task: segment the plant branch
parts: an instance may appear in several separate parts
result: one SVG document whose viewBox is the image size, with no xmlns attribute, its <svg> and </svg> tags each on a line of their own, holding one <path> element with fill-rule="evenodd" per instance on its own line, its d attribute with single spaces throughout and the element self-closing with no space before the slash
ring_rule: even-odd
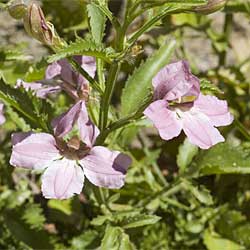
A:
<svg viewBox="0 0 250 250">
<path fill-rule="evenodd" d="M 92 87 L 101 94 L 103 94 L 103 91 L 99 85 L 98 82 L 95 81 L 79 64 L 71 57 L 69 58 L 68 59 L 69 63 L 71 64 L 74 69 L 78 72 L 85 78 L 86 78 Z"/>
</svg>

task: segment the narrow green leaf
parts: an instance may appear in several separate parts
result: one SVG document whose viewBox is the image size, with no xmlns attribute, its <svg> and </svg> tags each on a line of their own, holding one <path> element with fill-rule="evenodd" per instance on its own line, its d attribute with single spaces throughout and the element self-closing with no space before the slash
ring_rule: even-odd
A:
<svg viewBox="0 0 250 250">
<path fill-rule="evenodd" d="M 121 111 L 122 117 L 132 113 L 136 111 L 145 98 L 149 93 L 151 89 L 152 83 L 152 79 L 157 73 L 160 69 L 168 63 L 176 45 L 176 41 L 171 41 L 171 42 L 163 46 L 143 64 L 139 68 L 135 70 L 132 76 L 130 76 L 123 91 L 121 99 Z"/>
<path fill-rule="evenodd" d="M 104 34 L 106 19 L 105 15 L 103 13 L 95 4 L 91 3 L 87 5 L 88 15 L 90 19 L 90 23 L 91 33 L 94 40 L 97 44 L 101 43 Z"/>
<path fill-rule="evenodd" d="M 177 165 L 178 163 L 180 173 L 183 173 L 187 167 L 188 167 L 191 162 L 193 158 L 198 152 L 198 147 L 192 144 L 187 140 L 189 139 L 185 139 L 185 141 L 180 145 L 179 150 L 177 157 Z"/>
<path fill-rule="evenodd" d="M 135 228 L 144 226 L 149 225 L 151 225 L 156 223 L 162 218 L 158 217 L 160 216 L 152 215 L 141 214 L 130 218 L 128 218 L 121 223 L 123 228 L 127 229 L 130 228 Z"/>
</svg>

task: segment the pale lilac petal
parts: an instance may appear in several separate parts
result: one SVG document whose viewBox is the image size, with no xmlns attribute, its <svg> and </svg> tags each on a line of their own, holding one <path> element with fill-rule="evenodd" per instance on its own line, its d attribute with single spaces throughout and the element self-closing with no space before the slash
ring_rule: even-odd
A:
<svg viewBox="0 0 250 250">
<path fill-rule="evenodd" d="M 223 136 L 220 133 L 213 125 L 210 121 L 208 117 L 200 112 L 194 109 L 190 110 L 181 114 L 183 122 L 183 129 L 188 138 L 191 143 L 198 146 L 203 149 L 207 149 L 220 142 L 223 142 L 224 140 Z"/>
<path fill-rule="evenodd" d="M 95 185 L 100 187 L 113 188 L 115 189 L 120 188 L 124 185 L 126 173 L 128 168 L 131 163 L 131 158 L 117 151 L 111 151 L 104 147 L 96 146 L 90 152 L 87 156 L 80 161 L 80 163 L 84 169 L 84 173 L 88 180 Z"/>
<path fill-rule="evenodd" d="M 59 86 L 51 86 L 40 82 L 36 82 L 28 83 L 23 81 L 19 79 L 17 82 L 16 87 L 21 87 L 21 85 L 24 89 L 28 91 L 29 90 L 33 91 L 36 95 L 37 97 L 42 98 L 46 98 L 48 95 L 60 92 L 61 91 L 61 87 Z"/>
<path fill-rule="evenodd" d="M 84 143 L 90 147 L 94 144 L 96 138 L 99 134 L 99 130 L 90 120 L 88 116 L 88 114 L 85 103 L 84 101 L 80 101 L 73 105 L 68 111 L 52 121 L 52 125 L 54 129 L 55 136 L 58 137 L 62 137 L 69 133 L 73 128 L 76 123 L 77 123 L 80 134 L 81 139 Z"/>
<path fill-rule="evenodd" d="M 233 117 L 231 113 L 229 111 L 227 103 L 225 100 L 219 100 L 217 97 L 208 95 L 204 95 L 200 94 L 198 98 L 194 103 L 194 107 L 198 108 L 201 112 L 208 116 L 210 120 L 214 126 L 225 126 L 231 124 L 233 121 Z"/>
<path fill-rule="evenodd" d="M 48 161 L 60 157 L 59 151 L 56 147 L 56 143 L 54 137 L 48 134 L 44 133 L 14 133 L 12 136 L 12 141 L 13 145 L 11 157 L 10 164 L 14 166 L 19 167 L 38 169 L 45 168 Z"/>
<path fill-rule="evenodd" d="M 63 160 L 52 161 L 42 176 L 42 192 L 44 197 L 50 199 L 67 199 L 71 197 L 75 194 L 79 194 L 82 190 L 84 181 L 84 175 L 81 167 L 77 166 L 75 161 L 65 159 L 61 159 Z"/>
<path fill-rule="evenodd" d="M 168 108 L 168 103 L 164 100 L 159 100 L 150 104 L 144 112 L 144 113 L 153 123 L 156 128 L 157 128 L 160 135 L 162 139 L 167 140 L 169 140 L 179 135 L 182 129 L 182 123 L 180 119 L 179 121 L 177 114 L 173 111 Z"/>
<path fill-rule="evenodd" d="M 153 79 L 153 83 L 155 99 L 165 99 L 171 101 L 187 95 L 198 96 L 200 91 L 199 84 L 199 79 L 193 75 L 190 71 L 189 64 L 185 61 L 178 61 L 180 62 L 173 63 L 166 66 L 162 69 L 159 72 Z"/>
<path fill-rule="evenodd" d="M 54 62 L 48 66 L 46 70 L 45 77 L 45 79 L 52 79 L 61 74 L 62 67 L 58 62 Z"/>
<path fill-rule="evenodd" d="M 54 130 L 54 133 L 56 137 L 62 137 L 69 133 L 73 128 L 77 120 L 78 120 L 79 114 L 81 111 L 83 103 L 82 101 L 79 101 L 68 110 L 68 111 L 52 121 L 52 126 Z"/>
<path fill-rule="evenodd" d="M 93 122 L 89 119 L 86 107 L 83 103 L 81 111 L 79 115 L 78 122 L 78 127 L 80 131 L 80 135 L 81 139 L 87 146 L 92 147 L 94 144 L 97 137 L 100 133 L 99 129 L 95 126 Z"/>
<path fill-rule="evenodd" d="M 88 74 L 92 77 L 94 77 L 96 72 L 96 62 L 94 57 L 88 56 L 75 56 L 74 59 L 81 65 L 84 70 L 88 72 Z"/>
<path fill-rule="evenodd" d="M 1 125 L 5 122 L 5 118 L 3 114 L 3 110 L 4 106 L 1 102 L 0 105 L 0 125 Z"/>
</svg>

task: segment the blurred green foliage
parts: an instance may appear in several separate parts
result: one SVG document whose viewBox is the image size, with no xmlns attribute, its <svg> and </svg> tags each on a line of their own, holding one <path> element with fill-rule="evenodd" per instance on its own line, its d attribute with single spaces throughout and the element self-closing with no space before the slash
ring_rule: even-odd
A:
<svg viewBox="0 0 250 250">
<path fill-rule="evenodd" d="M 55 26 L 59 34 L 71 43 L 63 50 L 51 56 L 49 49 L 41 61 L 35 63 L 35 55 L 29 54 L 29 44 L 8 44 L 0 47 L 0 99 L 8 102 L 5 112 L 8 120 L 0 129 L 0 249 L 85 249 L 122 250 L 138 249 L 147 250 L 225 250 L 250 249 L 250 125 L 250 55 L 241 59 L 243 55 L 237 55 L 235 36 L 250 37 L 239 25 L 240 20 L 244 20 L 249 24 L 250 2 L 229 0 L 223 12 L 207 16 L 191 13 L 183 13 L 168 15 L 158 22 L 154 30 L 149 29 L 144 37 L 130 47 L 124 54 L 115 52 L 111 47 L 114 32 L 111 28 L 111 21 L 107 22 L 109 11 L 106 0 L 92 1 L 102 6 L 102 12 L 92 3 L 80 0 L 55 1 L 43 0 L 42 6 L 48 18 Z M 58 114 L 67 108 L 70 102 L 64 94 L 45 101 L 40 100 L 30 93 L 23 90 L 18 91 L 13 87 L 19 77 L 28 81 L 42 80 L 48 62 L 79 53 L 95 56 L 108 62 L 123 58 L 122 71 L 111 103 L 120 110 L 111 109 L 110 119 L 114 120 L 127 114 L 140 106 L 139 99 L 143 101 L 144 93 L 150 92 L 150 78 L 169 60 L 170 52 L 166 49 L 174 39 L 177 45 L 172 60 L 186 58 L 190 63 L 193 71 L 202 81 L 201 88 L 204 93 L 213 93 L 228 101 L 236 121 L 229 127 L 222 130 L 228 141 L 205 151 L 199 150 L 181 137 L 173 141 L 167 142 L 161 140 L 152 129 L 148 121 L 143 118 L 129 123 L 126 127 L 116 130 L 108 136 L 106 143 L 112 148 L 125 150 L 133 159 L 133 164 L 128 173 L 125 186 L 119 191 L 102 189 L 101 195 L 86 181 L 82 194 L 66 201 L 46 200 L 41 196 L 39 175 L 22 169 L 15 169 L 8 164 L 11 150 L 10 136 L 13 131 L 27 131 L 31 128 L 38 131 L 50 130 L 48 125 L 54 114 Z M 139 1 L 145 9 L 145 14 L 128 29 L 128 36 L 163 10 L 157 1 Z M 110 1 L 110 9 L 114 10 L 115 16 L 122 16 L 123 1 Z M 93 119 L 98 116 L 99 97 L 93 94 L 90 99 Z M 109 67 L 108 63 L 104 63 L 105 72 Z M 155 4 L 155 8 L 149 8 L 149 4 Z M 189 1 L 196 4 L 203 1 Z M 88 29 L 94 34 L 91 38 Z M 102 43 L 103 36 L 106 46 Z M 152 57 L 152 51 L 156 51 Z"/>
</svg>

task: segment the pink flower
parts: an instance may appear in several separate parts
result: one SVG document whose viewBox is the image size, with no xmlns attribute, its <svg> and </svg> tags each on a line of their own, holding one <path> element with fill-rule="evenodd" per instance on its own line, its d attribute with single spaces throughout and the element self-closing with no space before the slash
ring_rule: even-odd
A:
<svg viewBox="0 0 250 250">
<path fill-rule="evenodd" d="M 70 64 L 68 63 L 66 59 L 62 59 L 49 65 L 46 71 L 46 79 L 48 80 L 53 79 L 57 79 L 61 80 L 61 84 L 63 89 L 75 99 L 78 99 L 80 94 L 80 99 L 82 94 L 85 95 L 85 92 L 88 92 L 88 81 L 80 74 L 74 71 Z M 96 63 L 94 57 L 86 56 L 74 56 L 74 60 L 78 62 L 81 66 L 91 77 L 95 77 L 96 67 Z"/>
<path fill-rule="evenodd" d="M 79 101 L 67 112 L 53 122 L 55 136 L 45 133 L 19 133 L 13 134 L 12 140 L 13 148 L 10 161 L 11 165 L 18 167 L 24 167 L 30 169 L 41 169 L 45 170 L 42 176 L 42 193 L 46 198 L 63 199 L 71 198 L 75 194 L 79 194 L 83 187 L 85 177 L 93 184 L 101 187 L 112 188 L 121 188 L 124 184 L 126 172 L 128 167 L 131 163 L 131 158 L 117 151 L 113 151 L 101 146 L 94 146 L 95 139 L 99 132 L 92 122 L 88 118 L 85 105 L 83 101 Z M 72 137 L 67 141 L 63 140 L 63 136 L 67 134 L 72 130 L 75 123 L 79 124 L 81 141 L 76 135 Z"/>
<path fill-rule="evenodd" d="M 191 74 L 187 61 L 179 61 L 179 62 L 168 65 L 164 68 L 154 77 L 153 82 L 155 101 L 148 106 L 144 112 L 144 113 L 153 123 L 156 128 L 157 128 L 162 139 L 169 140 L 179 135 L 183 129 L 191 143 L 196 145 L 203 149 L 207 149 L 216 144 L 225 140 L 216 127 L 229 125 L 233 122 L 233 116 L 229 113 L 227 102 L 220 100 L 214 96 L 200 94 L 199 79 Z"/>
<path fill-rule="evenodd" d="M 23 86 L 26 90 L 30 90 L 34 91 L 39 98 L 46 98 L 49 94 L 56 93 L 60 92 L 62 89 L 67 92 L 70 96 L 76 100 L 81 99 L 87 99 L 88 95 L 89 86 L 88 85 L 88 81 L 80 74 L 74 71 L 70 64 L 68 63 L 66 59 L 62 59 L 49 65 L 46 70 L 45 79 L 37 82 L 28 83 L 18 79 L 17 87 Z M 84 70 L 88 72 L 91 77 L 95 77 L 96 67 L 95 58 L 88 56 L 74 56 L 74 59 L 81 65 Z"/>
<path fill-rule="evenodd" d="M 3 111 L 4 105 L 0 103 L 0 125 L 2 125 L 5 121 L 6 120 L 3 114 Z"/>
</svg>

